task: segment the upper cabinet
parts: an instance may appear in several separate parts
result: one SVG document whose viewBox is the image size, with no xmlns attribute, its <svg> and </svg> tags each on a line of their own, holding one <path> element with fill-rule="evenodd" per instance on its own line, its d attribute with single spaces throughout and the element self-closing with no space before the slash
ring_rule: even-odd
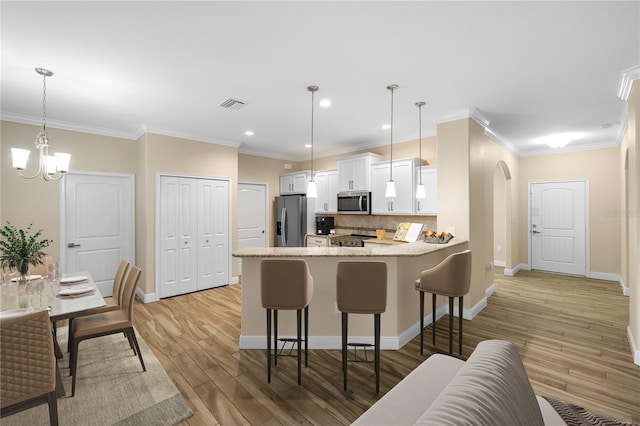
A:
<svg viewBox="0 0 640 426">
<path fill-rule="evenodd" d="M 422 182 L 425 188 L 425 199 L 415 199 L 415 215 L 437 215 L 437 165 L 433 165 L 431 166 L 424 166 L 416 168 L 416 186 L 420 180 L 420 174 L 422 177 Z"/>
<path fill-rule="evenodd" d="M 307 190 L 308 181 L 310 180 L 310 171 L 299 171 L 301 172 L 296 172 L 280 175 L 280 195 L 301 194 L 306 194 Z"/>
<path fill-rule="evenodd" d="M 399 215 L 414 215 L 415 185 L 415 171 L 419 164 L 419 159 L 407 159 L 394 161 L 392 164 L 393 180 L 395 183 L 396 193 L 396 197 L 390 198 L 385 197 L 386 186 L 390 176 L 390 165 L 388 161 L 374 164 L 371 167 L 372 191 L 372 214 Z"/>
<path fill-rule="evenodd" d="M 338 192 L 349 191 L 371 191 L 371 166 L 375 161 L 379 161 L 382 157 L 378 155 L 369 153 L 343 158 L 338 160 Z"/>
<path fill-rule="evenodd" d="M 317 190 L 317 198 L 315 204 L 315 213 L 337 213 L 338 174 L 338 170 L 328 170 L 326 171 L 320 171 L 315 173 L 315 179 Z"/>
</svg>

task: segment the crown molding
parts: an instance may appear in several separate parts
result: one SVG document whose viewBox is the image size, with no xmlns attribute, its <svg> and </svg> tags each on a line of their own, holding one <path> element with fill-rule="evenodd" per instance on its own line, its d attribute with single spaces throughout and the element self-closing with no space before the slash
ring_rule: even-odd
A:
<svg viewBox="0 0 640 426">
<path fill-rule="evenodd" d="M 236 149 L 240 147 L 240 143 L 206 137 L 199 135 L 178 132 L 174 132 L 169 130 L 147 127 L 143 125 L 138 130 L 136 133 L 137 135 L 136 139 L 140 138 L 140 137 L 146 133 L 156 134 L 159 135 L 172 137 L 194 141 L 226 146 L 232 147 Z"/>
<path fill-rule="evenodd" d="M 577 146 L 572 146 L 568 145 L 564 147 L 559 149 L 550 148 L 545 148 L 529 151 L 521 152 L 520 157 L 529 157 L 547 155 L 559 154 L 563 154 L 572 152 L 585 151 L 609 148 L 615 148 L 619 146 L 619 141 L 614 141 L 595 143 L 591 143 L 587 145 Z"/>
<path fill-rule="evenodd" d="M 628 101 L 632 85 L 634 80 L 640 79 L 640 64 L 635 66 L 627 69 L 622 72 L 618 92 L 618 97 L 624 101 Z"/>
<path fill-rule="evenodd" d="M 47 127 L 52 128 L 98 135 L 102 136 L 113 137 L 124 139 L 133 140 L 137 139 L 136 133 L 130 133 L 118 131 L 111 129 L 90 126 L 86 126 L 74 123 L 47 119 Z M 1 118 L 4 121 L 8 121 L 31 125 L 41 126 L 42 122 L 42 118 L 18 114 L 8 113 L 2 113 Z"/>
<path fill-rule="evenodd" d="M 518 157 L 523 155 L 520 151 L 506 138 L 500 134 L 489 127 L 485 127 L 484 134 L 503 147 Z"/>
<path fill-rule="evenodd" d="M 471 118 L 473 113 L 472 108 L 463 108 L 463 109 L 451 112 L 451 113 L 438 117 L 434 120 L 436 124 L 440 124 L 448 122 Z"/>
</svg>

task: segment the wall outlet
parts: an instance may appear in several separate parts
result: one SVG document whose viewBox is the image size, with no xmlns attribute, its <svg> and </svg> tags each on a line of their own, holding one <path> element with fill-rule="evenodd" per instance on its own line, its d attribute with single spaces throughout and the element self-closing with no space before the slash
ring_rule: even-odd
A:
<svg viewBox="0 0 640 426">
<path fill-rule="evenodd" d="M 456 228 L 452 226 L 449 226 L 445 227 L 445 232 L 446 232 L 454 236 L 456 235 Z"/>
<path fill-rule="evenodd" d="M 292 170 L 293 166 L 291 164 L 287 163 L 284 164 L 284 169 L 287 170 Z"/>
</svg>

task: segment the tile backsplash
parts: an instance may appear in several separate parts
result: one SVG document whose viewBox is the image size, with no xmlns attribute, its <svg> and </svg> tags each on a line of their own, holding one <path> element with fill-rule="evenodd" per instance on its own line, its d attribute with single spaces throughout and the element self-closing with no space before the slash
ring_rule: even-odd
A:
<svg viewBox="0 0 640 426">
<path fill-rule="evenodd" d="M 399 223 L 405 222 L 422 223 L 425 230 L 437 230 L 437 216 L 407 216 L 361 215 L 342 215 L 336 214 L 332 215 L 335 219 L 335 226 L 336 234 L 358 234 L 371 235 L 375 236 L 376 229 L 383 229 L 392 235 L 396 230 Z"/>
</svg>

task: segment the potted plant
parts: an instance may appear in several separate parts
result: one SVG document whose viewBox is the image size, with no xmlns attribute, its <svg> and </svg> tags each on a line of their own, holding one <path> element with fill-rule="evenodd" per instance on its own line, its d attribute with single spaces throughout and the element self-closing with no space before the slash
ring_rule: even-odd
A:
<svg viewBox="0 0 640 426">
<path fill-rule="evenodd" d="M 0 265 L 2 271 L 15 270 L 21 275 L 19 282 L 24 285 L 27 281 L 27 276 L 29 269 L 29 265 L 39 265 L 43 264 L 43 258 L 47 254 L 41 250 L 47 247 L 53 241 L 46 239 L 40 239 L 43 230 L 41 229 L 31 235 L 32 223 L 25 229 L 18 229 L 8 221 L 5 226 L 0 229 L 0 234 L 3 238 L 0 242 Z"/>
</svg>

